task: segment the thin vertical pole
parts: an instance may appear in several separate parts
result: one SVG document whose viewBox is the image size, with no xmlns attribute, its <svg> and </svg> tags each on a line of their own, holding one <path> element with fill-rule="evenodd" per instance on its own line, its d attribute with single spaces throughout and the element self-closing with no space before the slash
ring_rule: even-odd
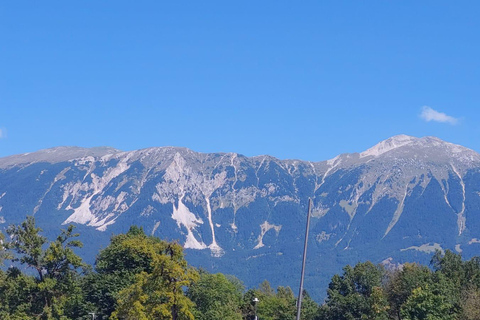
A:
<svg viewBox="0 0 480 320">
<path fill-rule="evenodd" d="M 308 208 L 307 221 L 306 225 L 305 240 L 304 245 L 303 258 L 301 276 L 300 286 L 298 298 L 297 309 L 297 315 L 296 320 L 300 320 L 301 308 L 302 300 L 303 288 L 304 278 L 306 259 L 307 248 L 308 240 L 309 228 L 311 213 L 312 200 L 309 197 Z"/>
</svg>

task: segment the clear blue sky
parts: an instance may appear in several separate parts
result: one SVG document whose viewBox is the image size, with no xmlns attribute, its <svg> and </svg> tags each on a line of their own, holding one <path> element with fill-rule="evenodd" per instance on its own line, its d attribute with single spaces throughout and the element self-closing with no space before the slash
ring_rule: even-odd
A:
<svg viewBox="0 0 480 320">
<path fill-rule="evenodd" d="M 268 154 L 281 158 L 294 158 L 316 161 L 328 159 L 340 153 L 361 151 L 390 136 L 402 133 L 415 136 L 432 135 L 480 151 L 480 1 L 373 1 L 115 1 L 0 1 L 0 157 L 62 145 L 91 146 L 112 146 L 124 151 L 155 146 L 184 146 L 200 152 L 238 152 L 248 156 Z"/>
</svg>

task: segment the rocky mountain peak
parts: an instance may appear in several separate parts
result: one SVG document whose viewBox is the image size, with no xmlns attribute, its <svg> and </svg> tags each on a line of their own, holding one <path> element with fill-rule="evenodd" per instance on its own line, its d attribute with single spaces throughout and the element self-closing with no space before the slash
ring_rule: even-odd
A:
<svg viewBox="0 0 480 320">
<path fill-rule="evenodd" d="M 480 154 L 468 148 L 455 144 L 444 141 L 436 137 L 428 136 L 420 138 L 404 135 L 397 135 L 380 142 L 367 150 L 359 154 L 360 159 L 370 160 L 378 158 L 387 159 L 416 159 L 420 161 L 436 162 L 441 163 L 448 163 L 457 162 L 470 165 L 471 163 L 480 162 Z"/>
<path fill-rule="evenodd" d="M 393 150 L 413 143 L 420 139 L 414 137 L 401 134 L 403 135 L 397 135 L 385 140 L 380 142 L 374 146 L 365 151 L 360 154 L 360 158 L 363 158 L 371 156 L 376 157 Z"/>
</svg>

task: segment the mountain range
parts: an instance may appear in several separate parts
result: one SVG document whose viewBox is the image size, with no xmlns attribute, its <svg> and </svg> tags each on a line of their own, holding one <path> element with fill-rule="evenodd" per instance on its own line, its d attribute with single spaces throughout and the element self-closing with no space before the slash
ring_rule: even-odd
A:
<svg viewBox="0 0 480 320">
<path fill-rule="evenodd" d="M 252 287 L 267 279 L 273 286 L 282 285 L 298 286 L 308 201 L 312 197 L 313 203 L 305 287 L 315 299 L 322 299 L 331 276 L 345 265 L 367 260 L 392 266 L 411 261 L 428 263 L 434 250 L 450 249 L 469 257 L 480 253 L 480 154 L 470 149 L 431 137 L 418 138 L 399 134 L 384 141 L 361 153 L 343 154 L 326 161 L 281 160 L 270 156 L 247 157 L 234 153 L 198 153 L 185 148 L 169 147 L 151 148 L 125 152 L 112 148 L 57 147 L 36 152 L 0 158 L 0 221 L 2 228 L 23 221 L 27 215 L 34 215 L 38 224 L 50 238 L 63 226 L 72 223 L 77 226 L 85 246 L 79 253 L 88 262 L 93 263 L 98 250 L 108 245 L 111 235 L 127 231 L 131 224 L 139 225 L 149 234 L 165 239 L 177 241 L 184 246 L 188 263 L 215 272 L 233 274 Z"/>
</svg>

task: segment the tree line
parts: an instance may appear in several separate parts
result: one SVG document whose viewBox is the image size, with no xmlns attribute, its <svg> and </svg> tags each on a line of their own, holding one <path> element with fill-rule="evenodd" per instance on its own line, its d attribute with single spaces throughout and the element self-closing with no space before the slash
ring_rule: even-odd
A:
<svg viewBox="0 0 480 320">
<path fill-rule="evenodd" d="M 297 299 L 290 287 L 279 286 L 274 290 L 266 280 L 256 288 L 246 290 L 241 281 L 234 277 L 219 273 L 213 274 L 189 266 L 184 256 L 182 247 L 178 243 L 165 241 L 145 234 L 142 228 L 132 226 L 127 233 L 112 236 L 110 244 L 99 252 L 94 266 L 86 265 L 74 250 L 82 246 L 72 224 L 62 231 L 54 241 L 48 242 L 36 225 L 33 217 L 28 217 L 22 224 L 8 227 L 5 235 L 0 233 L 0 261 L 10 261 L 10 267 L 0 271 L 0 319 L 9 320 L 51 319 L 142 320 L 164 319 L 173 320 L 253 320 L 256 314 L 259 320 L 295 320 Z M 393 270 L 368 262 L 344 267 L 342 274 L 335 275 L 328 286 L 326 300 L 319 306 L 304 290 L 301 320 L 480 320 L 480 258 L 475 257 L 467 261 L 462 260 L 460 255 L 447 250 L 444 254 L 438 250 L 433 256 L 430 267 L 413 264 L 406 264 Z"/>
</svg>

